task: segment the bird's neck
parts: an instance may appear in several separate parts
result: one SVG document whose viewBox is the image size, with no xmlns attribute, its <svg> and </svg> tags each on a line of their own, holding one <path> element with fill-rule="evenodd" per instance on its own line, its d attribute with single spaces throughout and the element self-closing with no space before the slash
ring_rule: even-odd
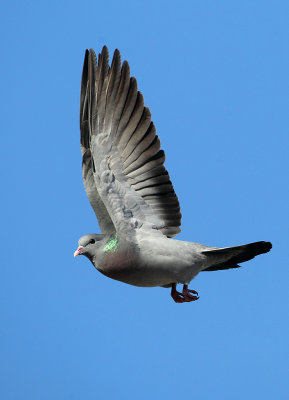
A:
<svg viewBox="0 0 289 400">
<path fill-rule="evenodd" d="M 117 252 L 119 243 L 118 242 L 118 238 L 116 234 L 112 236 L 111 236 L 105 245 L 103 251 L 104 249 L 104 253 L 113 253 Z"/>
</svg>

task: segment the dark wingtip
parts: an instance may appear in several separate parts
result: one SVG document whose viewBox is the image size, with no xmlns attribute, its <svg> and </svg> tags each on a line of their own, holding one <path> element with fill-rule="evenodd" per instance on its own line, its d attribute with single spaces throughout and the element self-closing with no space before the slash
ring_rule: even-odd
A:
<svg viewBox="0 0 289 400">
<path fill-rule="evenodd" d="M 109 51 L 107 46 L 105 44 L 103 47 L 100 55 L 103 59 L 105 63 L 108 63 L 109 59 Z"/>
<path fill-rule="evenodd" d="M 120 52 L 118 48 L 116 48 L 114 52 L 114 54 L 117 54 L 115 55 L 120 56 Z"/>
<path fill-rule="evenodd" d="M 128 62 L 125 60 L 124 59 L 122 66 L 122 70 L 123 72 L 121 73 L 126 73 L 128 76 L 130 73 L 130 68 Z"/>
</svg>

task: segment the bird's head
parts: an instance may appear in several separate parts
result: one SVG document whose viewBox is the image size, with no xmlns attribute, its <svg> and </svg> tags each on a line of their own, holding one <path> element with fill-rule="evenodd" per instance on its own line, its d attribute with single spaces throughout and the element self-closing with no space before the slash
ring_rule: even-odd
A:
<svg viewBox="0 0 289 400">
<path fill-rule="evenodd" d="M 100 253 L 103 248 L 103 240 L 105 237 L 105 235 L 99 234 L 88 234 L 86 235 L 81 237 L 78 242 L 79 245 L 77 249 L 74 253 L 74 257 L 78 256 L 79 255 L 83 255 L 85 256 L 93 262 L 94 258 Z"/>
</svg>

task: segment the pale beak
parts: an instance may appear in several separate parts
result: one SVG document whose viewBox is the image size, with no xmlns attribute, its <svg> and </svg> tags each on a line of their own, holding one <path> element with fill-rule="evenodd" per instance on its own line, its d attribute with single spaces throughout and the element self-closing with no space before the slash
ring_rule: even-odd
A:
<svg viewBox="0 0 289 400">
<path fill-rule="evenodd" d="M 82 251 L 83 247 L 81 246 L 77 247 L 79 248 L 74 252 L 74 258 L 82 253 Z"/>
</svg>

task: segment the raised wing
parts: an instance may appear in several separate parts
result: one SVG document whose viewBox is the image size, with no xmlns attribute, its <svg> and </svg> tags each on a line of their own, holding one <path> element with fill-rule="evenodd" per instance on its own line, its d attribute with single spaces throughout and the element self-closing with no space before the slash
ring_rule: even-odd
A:
<svg viewBox="0 0 289 400">
<path fill-rule="evenodd" d="M 90 203 L 97 217 L 100 228 L 103 233 L 113 233 L 115 229 L 114 225 L 100 196 L 99 195 L 94 179 L 92 166 L 93 164 L 90 146 L 89 115 L 89 109 L 90 105 L 88 99 L 89 95 L 88 86 L 88 55 L 86 51 L 83 69 L 81 85 L 80 106 L 80 122 L 81 142 L 82 164 L 82 173 L 85 189 Z"/>
<path fill-rule="evenodd" d="M 179 203 L 168 174 L 164 166 L 165 154 L 160 148 L 160 142 L 148 108 L 144 106 L 143 96 L 137 89 L 137 81 L 130 75 L 128 62 L 124 61 L 122 67 L 119 51 L 115 51 L 110 68 L 108 63 L 108 51 L 105 46 L 97 59 L 93 50 L 86 51 L 82 77 L 80 118 L 81 122 L 81 143 L 83 158 L 83 174 L 85 187 L 91 204 L 99 221 L 102 232 L 121 231 L 127 231 L 133 228 L 145 226 L 161 230 L 167 237 L 174 237 L 180 230 L 181 216 Z"/>
</svg>

